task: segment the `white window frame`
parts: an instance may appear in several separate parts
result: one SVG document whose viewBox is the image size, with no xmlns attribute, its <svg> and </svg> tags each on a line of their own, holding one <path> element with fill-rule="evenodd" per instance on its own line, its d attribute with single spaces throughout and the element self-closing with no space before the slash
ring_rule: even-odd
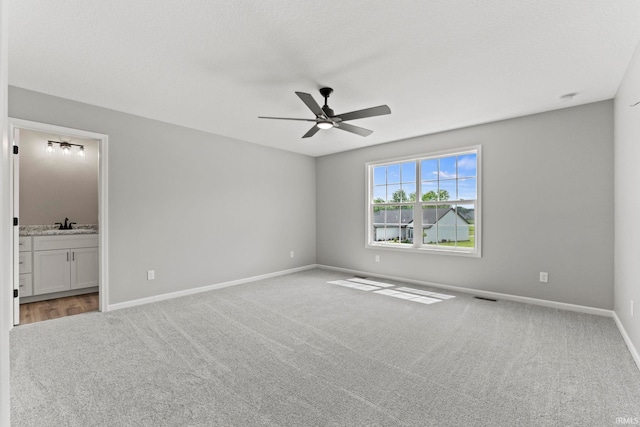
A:
<svg viewBox="0 0 640 427">
<path fill-rule="evenodd" d="M 397 158 L 368 162 L 365 165 L 367 192 L 365 212 L 366 216 L 365 224 L 366 228 L 366 242 L 365 247 L 371 249 L 385 249 L 400 251 L 474 257 L 481 257 L 482 227 L 481 202 L 482 198 L 481 145 L 473 146 Z M 421 161 L 430 159 L 476 153 L 476 184 L 477 190 L 475 204 L 474 220 L 475 232 L 475 248 L 467 248 L 452 246 L 428 245 L 423 243 L 421 239 L 413 239 L 413 244 L 405 244 L 376 241 L 373 235 L 373 211 L 372 207 L 374 196 L 374 185 L 373 174 L 374 168 L 379 166 L 405 163 L 409 161 L 416 161 L 416 202 L 397 203 L 397 205 L 412 205 L 414 210 L 414 230 L 422 229 L 422 215 L 421 210 L 423 205 L 429 204 L 421 201 L 422 194 L 421 177 Z M 451 200 L 450 202 L 464 204 L 468 201 Z"/>
</svg>

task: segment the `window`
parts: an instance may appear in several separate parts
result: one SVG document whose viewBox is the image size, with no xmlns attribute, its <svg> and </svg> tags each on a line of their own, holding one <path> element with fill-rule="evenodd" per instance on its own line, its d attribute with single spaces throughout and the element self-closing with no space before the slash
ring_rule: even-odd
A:
<svg viewBox="0 0 640 427">
<path fill-rule="evenodd" d="M 480 256 L 480 146 L 451 152 L 441 153 L 413 158 L 367 164 L 368 188 L 367 219 L 367 246 L 461 254 Z"/>
</svg>

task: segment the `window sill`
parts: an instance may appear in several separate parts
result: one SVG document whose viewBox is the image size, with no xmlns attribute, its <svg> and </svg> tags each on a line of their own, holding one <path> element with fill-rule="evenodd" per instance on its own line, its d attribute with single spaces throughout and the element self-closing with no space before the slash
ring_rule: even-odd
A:
<svg viewBox="0 0 640 427">
<path fill-rule="evenodd" d="M 442 255 L 457 256 L 477 258 L 481 258 L 481 252 L 477 249 L 463 250 L 459 249 L 435 248 L 424 248 L 426 247 L 418 248 L 404 244 L 394 243 L 367 243 L 364 248 L 371 249 L 377 249 L 417 253 Z"/>
</svg>

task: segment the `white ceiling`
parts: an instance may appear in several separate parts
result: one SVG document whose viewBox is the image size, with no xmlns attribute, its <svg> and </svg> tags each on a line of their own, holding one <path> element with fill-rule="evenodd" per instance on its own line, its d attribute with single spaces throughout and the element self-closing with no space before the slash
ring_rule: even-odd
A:
<svg viewBox="0 0 640 427">
<path fill-rule="evenodd" d="M 313 156 L 318 156 L 425 134 L 613 98 L 640 37 L 640 1 L 634 0 L 395 0 L 329 0 L 312 2 L 295 0 L 23 0 L 10 2 L 9 84 L 133 114 Z M 258 115 L 314 118 L 294 92 L 309 92 L 320 102 L 319 87 L 335 88 L 328 104 L 338 113 L 388 104 L 393 114 L 350 122 L 375 131 L 365 138 L 335 129 L 321 131 L 312 138 L 300 139 L 311 126 L 305 122 L 257 119 Z M 560 102 L 560 95 L 578 93 L 572 102 Z"/>
</svg>

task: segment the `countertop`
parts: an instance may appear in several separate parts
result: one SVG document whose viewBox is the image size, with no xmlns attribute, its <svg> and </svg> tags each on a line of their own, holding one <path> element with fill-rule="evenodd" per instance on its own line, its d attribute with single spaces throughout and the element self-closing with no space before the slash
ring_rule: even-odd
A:
<svg viewBox="0 0 640 427">
<path fill-rule="evenodd" d="M 98 234 L 98 226 L 95 224 L 82 224 L 73 227 L 73 229 L 61 230 L 56 225 L 32 225 L 20 226 L 19 233 L 19 237 L 36 236 L 70 235 Z"/>
</svg>

